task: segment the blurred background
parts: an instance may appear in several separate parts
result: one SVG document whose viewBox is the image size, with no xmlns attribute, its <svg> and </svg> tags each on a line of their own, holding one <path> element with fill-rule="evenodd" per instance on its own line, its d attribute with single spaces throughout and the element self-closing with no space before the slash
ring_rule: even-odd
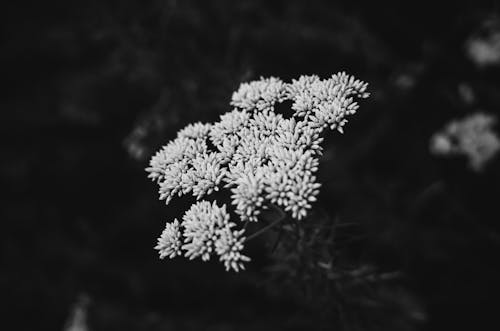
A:
<svg viewBox="0 0 500 331">
<path fill-rule="evenodd" d="M 124 0 L 120 1 L 82 1 L 16 2 L 2 4 L 1 73 L 4 83 L 0 127 L 2 154 L 0 163 L 2 238 L 0 242 L 0 290 L 4 307 L 1 330 L 27 330 L 419 330 L 478 329 L 498 321 L 500 237 L 500 162 L 497 154 L 479 171 L 468 166 L 466 156 L 442 157 L 431 154 L 431 137 L 450 122 L 480 111 L 496 117 L 500 114 L 500 9 L 495 1 L 438 7 L 415 1 L 383 5 L 377 2 L 277 0 L 150 1 Z M 342 233 L 341 260 L 353 273 L 374 280 L 368 290 L 356 285 L 341 287 L 315 270 L 331 268 L 320 263 L 308 268 L 296 251 L 271 250 L 264 239 L 247 247 L 253 260 L 245 273 L 226 272 L 218 263 L 159 260 L 154 247 L 166 221 L 181 216 L 190 204 L 176 200 L 167 207 L 157 199 L 157 188 L 144 171 L 152 154 L 176 135 L 177 131 L 193 121 L 211 122 L 230 109 L 230 96 L 241 82 L 274 75 L 288 81 L 303 74 L 316 74 L 324 78 L 343 70 L 369 83 L 370 98 L 361 102 L 360 110 L 347 126 L 344 134 L 329 135 L 320 169 L 322 188 L 317 217 L 355 225 Z"/>
</svg>

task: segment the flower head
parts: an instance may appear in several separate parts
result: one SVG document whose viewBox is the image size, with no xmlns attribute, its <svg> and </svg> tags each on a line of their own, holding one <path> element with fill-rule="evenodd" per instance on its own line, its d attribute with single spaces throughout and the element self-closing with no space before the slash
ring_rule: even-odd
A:
<svg viewBox="0 0 500 331">
<path fill-rule="evenodd" d="M 186 251 L 185 256 L 191 259 L 201 257 L 203 261 L 208 261 L 214 249 L 217 238 L 217 231 L 229 225 L 229 215 L 226 210 L 226 206 L 218 207 L 216 202 L 211 203 L 207 201 L 201 201 L 192 205 L 190 209 L 184 214 L 182 225 L 184 229 L 183 235 L 185 239 L 182 248 Z"/>
<path fill-rule="evenodd" d="M 249 111 L 260 111 L 271 110 L 275 103 L 284 101 L 286 97 L 286 84 L 278 78 L 272 77 L 268 78 L 261 78 L 260 80 L 241 84 L 238 90 L 232 94 L 232 98 L 231 105 Z"/>
<path fill-rule="evenodd" d="M 243 84 L 233 93 L 231 103 L 233 110 L 220 116 L 219 122 L 205 124 L 199 123 L 191 124 L 179 131 L 176 138 L 165 146 L 151 158 L 150 165 L 146 170 L 149 177 L 158 183 L 160 196 L 168 204 L 176 196 L 191 194 L 199 200 L 222 188 L 230 189 L 235 214 L 242 221 L 257 222 L 262 211 L 272 205 L 279 207 L 293 219 L 300 220 L 305 218 L 317 198 L 320 186 L 315 175 L 319 167 L 319 158 L 322 152 L 323 131 L 327 129 L 342 131 L 348 116 L 354 114 L 359 107 L 355 99 L 368 97 L 367 84 L 344 73 L 339 73 L 323 81 L 317 76 L 302 76 L 288 84 L 274 77 Z M 214 253 L 228 270 L 241 270 L 250 259 L 241 253 L 245 243 L 244 230 L 238 228 L 242 223 L 231 222 L 226 206 L 219 207 L 215 202 L 203 201 L 195 202 L 185 214 L 180 224 L 176 221 L 167 225 L 157 247 L 163 256 L 175 257 L 182 250 L 186 258 L 193 259 L 198 257 L 207 262 Z M 286 100 L 292 101 L 293 115 L 288 118 L 274 111 L 275 105 Z M 180 232 L 184 239 L 180 245 Z"/>
<path fill-rule="evenodd" d="M 167 224 L 161 235 L 158 239 L 157 245 L 154 247 L 160 252 L 160 258 L 162 259 L 166 257 L 173 258 L 181 254 L 181 248 L 182 242 L 181 233 L 178 220 L 176 219 L 172 222 Z"/>
<path fill-rule="evenodd" d="M 219 260 L 225 264 L 226 271 L 232 269 L 237 272 L 245 269 L 244 262 L 249 262 L 250 258 L 242 254 L 241 252 L 244 248 L 244 243 L 245 237 L 243 237 L 244 230 L 238 230 L 240 231 L 231 230 L 232 226 L 228 226 L 223 228 L 218 231 L 218 238 L 215 244 L 216 253 L 219 255 Z"/>
</svg>

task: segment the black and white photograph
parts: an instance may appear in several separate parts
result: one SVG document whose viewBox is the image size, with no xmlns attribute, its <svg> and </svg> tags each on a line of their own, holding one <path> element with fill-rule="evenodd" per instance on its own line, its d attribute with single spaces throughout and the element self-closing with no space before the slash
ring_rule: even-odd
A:
<svg viewBox="0 0 500 331">
<path fill-rule="evenodd" d="M 391 331 L 500 330 L 500 2 L 269 0 L 134 0 L 48 1 L 10 1 L 0 5 L 1 25 L 0 59 L 3 84 L 0 106 L 0 185 L 1 189 L 0 294 L 2 303 L 0 331 Z"/>
</svg>

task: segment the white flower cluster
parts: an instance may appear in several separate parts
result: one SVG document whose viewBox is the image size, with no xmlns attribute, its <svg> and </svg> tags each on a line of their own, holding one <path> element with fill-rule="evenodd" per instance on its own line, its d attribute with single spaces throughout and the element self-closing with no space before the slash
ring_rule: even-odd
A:
<svg viewBox="0 0 500 331">
<path fill-rule="evenodd" d="M 493 18 L 484 21 L 479 31 L 468 39 L 465 45 L 466 52 L 469 57 L 478 67 L 483 68 L 491 66 L 498 66 L 500 63 L 500 20 Z"/>
<path fill-rule="evenodd" d="M 158 183 L 160 199 L 164 199 L 168 204 L 174 196 L 181 196 L 189 193 L 200 199 L 223 187 L 230 189 L 234 211 L 243 222 L 256 222 L 261 212 L 271 205 L 279 207 L 296 220 L 303 219 L 318 195 L 320 186 L 315 176 L 319 163 L 318 159 L 322 151 L 322 132 L 328 128 L 342 132 L 348 116 L 354 114 L 359 107 L 355 99 L 368 97 L 367 84 L 344 73 L 339 73 L 324 81 L 317 76 L 302 76 L 288 84 L 275 77 L 242 84 L 232 97 L 233 110 L 221 116 L 219 122 L 205 124 L 199 123 L 191 124 L 178 132 L 177 138 L 170 142 L 153 156 L 147 169 L 150 178 Z M 221 208 L 206 201 L 200 201 L 185 213 L 182 224 L 175 221 L 167 225 L 156 247 L 160 252 L 160 257 L 176 257 L 183 250 L 186 257 L 208 260 L 213 253 L 218 254 L 226 267 L 238 271 L 249 258 L 241 254 L 244 242 L 243 231 L 231 230 L 237 225 L 229 221 L 225 204 Z M 293 115 L 288 118 L 274 111 L 276 104 L 286 100 L 292 101 Z"/>
<path fill-rule="evenodd" d="M 433 154 L 438 155 L 464 155 L 468 158 L 469 166 L 475 171 L 481 171 L 490 159 L 494 157 L 496 153 L 500 151 L 500 140 L 493 130 L 496 120 L 494 116 L 482 113 L 475 113 L 461 120 L 456 120 L 449 123 L 442 131 L 435 134 L 431 139 L 430 149 Z"/>
<path fill-rule="evenodd" d="M 219 207 L 214 200 L 212 204 L 207 201 L 200 201 L 195 204 L 184 214 L 182 224 L 176 219 L 171 223 L 167 223 L 165 228 L 161 235 L 155 248 L 160 251 L 160 258 L 168 257 L 172 258 L 182 254 L 181 249 L 185 250 L 185 256 L 191 259 L 199 257 L 204 261 L 210 260 L 211 254 L 215 252 L 219 257 L 220 261 L 224 263 L 227 270 L 231 269 L 238 271 L 244 268 L 243 262 L 249 262 L 249 258 L 241 254 L 245 238 L 243 236 L 244 230 L 233 230 L 236 224 L 229 221 L 230 217 L 226 210 L 226 206 Z M 184 229 L 182 235 L 180 228 Z"/>
</svg>

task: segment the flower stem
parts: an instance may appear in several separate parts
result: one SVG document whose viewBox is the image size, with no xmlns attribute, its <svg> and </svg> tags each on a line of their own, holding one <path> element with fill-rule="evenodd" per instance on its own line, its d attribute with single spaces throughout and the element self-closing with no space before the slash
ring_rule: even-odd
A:
<svg viewBox="0 0 500 331">
<path fill-rule="evenodd" d="M 245 242 L 247 242 L 265 232 L 279 223 L 286 219 L 286 214 L 283 213 L 282 216 L 277 219 L 268 225 L 261 229 L 257 231 L 248 237 L 246 238 Z"/>
</svg>

